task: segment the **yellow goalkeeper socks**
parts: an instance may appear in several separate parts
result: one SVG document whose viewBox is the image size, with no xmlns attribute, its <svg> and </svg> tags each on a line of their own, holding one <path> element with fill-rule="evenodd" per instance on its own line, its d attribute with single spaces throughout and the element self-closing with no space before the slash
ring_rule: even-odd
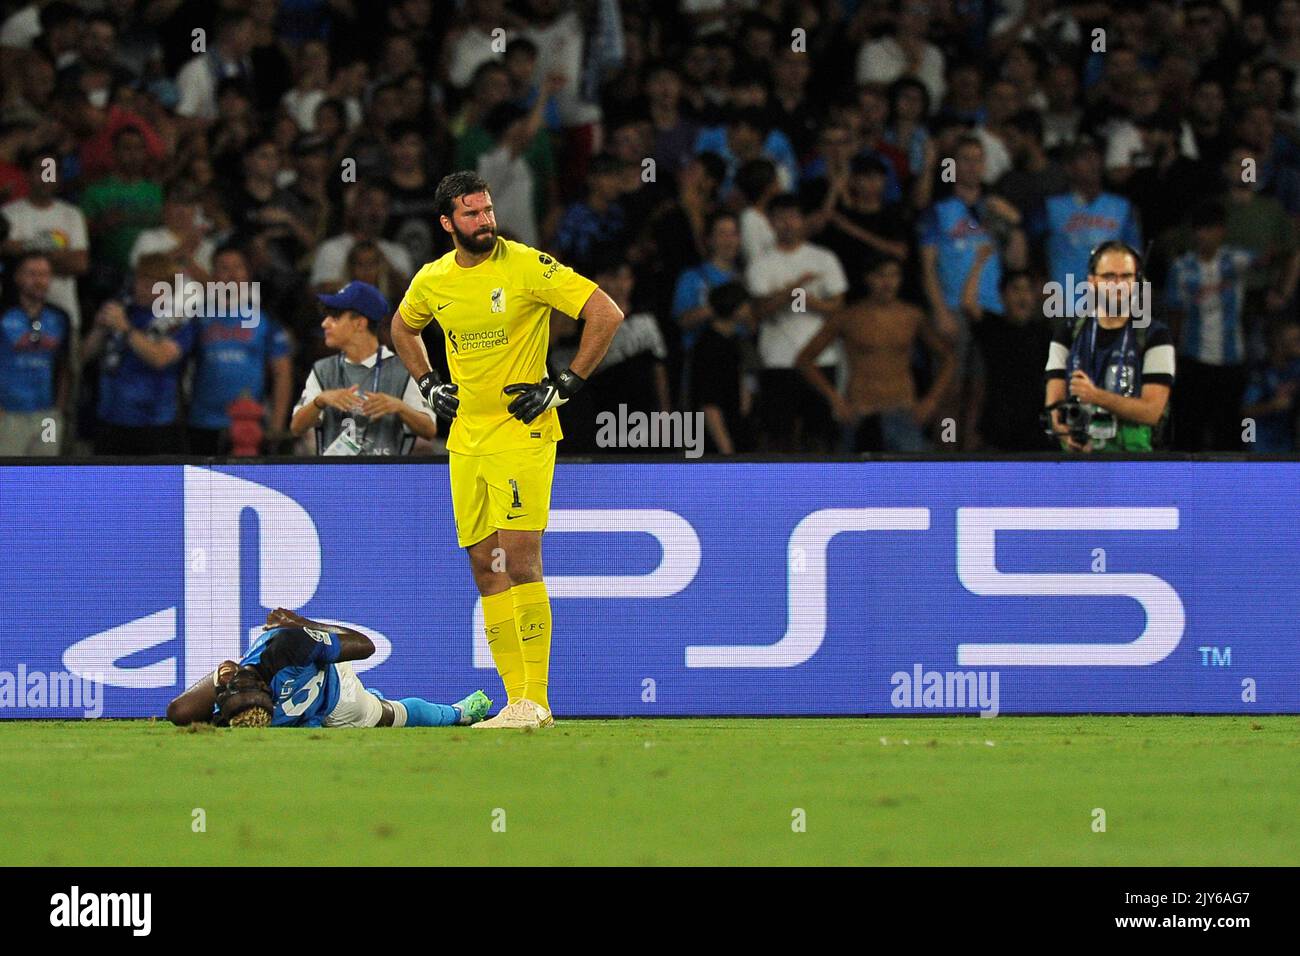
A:
<svg viewBox="0 0 1300 956">
<path fill-rule="evenodd" d="M 552 620 L 551 610 L 545 584 L 541 582 L 531 582 L 514 586 L 510 591 L 513 601 L 515 626 L 521 648 L 525 681 L 523 696 L 550 710 L 547 696 Z"/>
<path fill-rule="evenodd" d="M 509 704 L 523 697 L 525 682 L 525 666 L 515 626 L 515 607 L 511 591 L 507 590 L 494 595 L 484 596 L 482 600 L 485 622 L 485 633 L 496 668 L 503 682 Z"/>
</svg>

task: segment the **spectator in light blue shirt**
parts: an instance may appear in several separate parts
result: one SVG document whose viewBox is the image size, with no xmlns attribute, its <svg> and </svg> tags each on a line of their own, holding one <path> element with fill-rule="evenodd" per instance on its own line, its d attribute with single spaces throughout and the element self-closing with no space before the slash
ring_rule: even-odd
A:
<svg viewBox="0 0 1300 956">
<path fill-rule="evenodd" d="M 210 312 L 197 320 L 195 370 L 188 433 L 191 454 L 220 455 L 224 432 L 230 425 L 228 409 L 232 402 L 244 396 L 262 404 L 270 400 L 269 430 L 272 435 L 285 433 L 292 389 L 291 344 L 287 333 L 259 308 L 251 317 L 239 314 L 237 308 Z M 226 246 L 214 256 L 213 280 L 217 283 L 232 283 L 242 292 L 235 301 L 246 300 L 252 286 L 246 255 L 238 246 Z"/>
<path fill-rule="evenodd" d="M 1193 210 L 1191 224 L 1195 240 L 1193 249 L 1173 260 L 1166 285 L 1167 303 L 1175 323 L 1180 381 L 1174 396 L 1175 447 L 1183 451 L 1239 450 L 1241 446 L 1240 408 L 1247 377 L 1243 314 L 1245 273 L 1257 264 L 1257 254 L 1238 247 L 1226 245 L 1226 215 L 1222 203 L 1210 200 Z"/>
<path fill-rule="evenodd" d="M 1040 233 L 1046 238 L 1050 279 L 1068 291 L 1071 276 L 1074 288 L 1086 283 L 1090 251 L 1106 240 L 1119 239 L 1141 253 L 1141 236 L 1135 211 L 1127 199 L 1102 190 L 1102 159 L 1099 146 L 1085 137 L 1076 144 L 1066 169 L 1071 191 L 1047 198 L 1042 219 L 1031 223 L 1030 234 Z"/>
<path fill-rule="evenodd" d="M 673 301 L 673 315 L 680 328 L 683 351 L 689 354 L 703 326 L 715 318 L 709 303 L 709 293 L 715 288 L 741 278 L 739 268 L 740 236 L 737 219 L 732 213 L 715 213 L 706 223 L 705 235 L 709 258 L 698 266 L 682 272 L 676 282 Z"/>
<path fill-rule="evenodd" d="M 695 153 L 713 152 L 721 156 L 726 164 L 726 174 L 721 191 L 724 198 L 730 195 L 734 187 L 735 173 L 743 163 L 751 159 L 768 158 L 776 165 L 782 191 L 788 191 L 798 183 L 798 162 L 789 140 L 781 130 L 769 128 L 767 115 L 762 108 L 750 106 L 731 109 L 724 125 L 706 127 L 700 131 L 695 144 Z"/>
<path fill-rule="evenodd" d="M 13 268 L 13 282 L 17 292 L 17 303 L 0 311 L 0 456 L 50 456 L 59 454 L 63 427 L 62 416 L 67 403 L 67 359 L 71 322 L 66 311 L 47 302 L 54 271 L 49 256 L 39 251 L 20 254 Z"/>
</svg>

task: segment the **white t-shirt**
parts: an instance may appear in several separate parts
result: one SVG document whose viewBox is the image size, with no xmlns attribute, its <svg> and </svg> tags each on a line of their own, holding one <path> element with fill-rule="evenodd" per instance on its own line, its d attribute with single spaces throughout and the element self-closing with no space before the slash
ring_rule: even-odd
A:
<svg viewBox="0 0 1300 956">
<path fill-rule="evenodd" d="M 742 260 L 747 264 L 756 260 L 776 247 L 776 239 L 774 231 L 765 215 L 756 208 L 751 206 L 741 211 L 738 218 L 738 226 L 740 235 Z"/>
<path fill-rule="evenodd" d="M 533 205 L 535 184 L 533 172 L 522 154 L 512 158 L 507 147 L 500 146 L 479 157 L 477 172 L 491 185 L 491 195 L 499 228 L 527 246 L 539 245 L 539 233 Z"/>
<path fill-rule="evenodd" d="M 769 295 L 798 280 L 801 275 L 812 272 L 816 276 L 806 288 L 807 295 L 825 299 L 843 294 L 848 288 L 847 279 L 837 256 L 825 247 L 805 242 L 793 250 L 774 249 L 751 263 L 746 270 L 746 284 L 751 296 L 760 297 Z M 764 367 L 771 369 L 793 369 L 798 354 L 820 329 L 826 316 L 807 308 L 801 312 L 794 311 L 795 298 L 791 297 L 791 305 L 762 322 L 759 329 L 758 351 Z M 817 359 L 819 365 L 840 364 L 841 352 L 837 343 L 825 349 Z"/>
<path fill-rule="evenodd" d="M 448 78 L 451 85 L 457 89 L 464 89 L 469 86 L 477 69 L 485 62 L 501 59 L 502 55 L 493 50 L 493 37 L 476 27 L 468 27 L 450 46 L 449 52 Z"/>
<path fill-rule="evenodd" d="M 985 167 L 982 182 L 987 185 L 991 185 L 995 183 L 1007 172 L 1014 167 L 1008 150 L 1002 140 L 981 125 L 974 128 L 973 133 L 980 140 L 984 147 Z"/>
<path fill-rule="evenodd" d="M 582 125 L 599 119 L 601 114 L 598 107 L 582 99 L 579 87 L 583 71 L 586 28 L 576 11 L 570 10 L 545 26 L 530 26 L 522 31 L 522 35 L 532 41 L 539 51 L 534 75 L 540 80 L 552 73 L 564 74 L 568 82 L 555 96 L 556 104 L 562 123 L 566 126 Z"/>
<path fill-rule="evenodd" d="M 26 247 L 46 251 L 84 251 L 88 249 L 86 221 L 81 211 L 75 206 L 56 198 L 48 207 L 40 208 L 24 198 L 6 203 L 0 210 L 10 224 L 10 240 L 22 242 Z M 75 329 L 80 329 L 80 317 L 75 276 L 56 276 L 52 279 L 48 297 L 49 301 L 67 311 Z"/>
<path fill-rule="evenodd" d="M 315 113 L 320 104 L 327 98 L 327 93 L 321 90 L 303 91 L 291 89 L 282 97 L 281 105 L 293 119 L 301 132 L 308 133 L 315 131 Z M 355 97 L 346 97 L 343 101 L 345 112 L 344 120 L 348 130 L 356 129 L 362 121 L 362 111 L 359 103 Z"/>
<path fill-rule="evenodd" d="M 859 84 L 875 83 L 888 84 L 903 76 L 908 67 L 908 58 L 898 41 L 892 36 L 864 43 L 859 52 L 856 65 L 856 79 Z M 931 112 L 936 111 L 941 102 L 946 89 L 944 56 L 936 46 L 927 42 L 924 46 L 921 63 L 916 76 L 926 87 L 930 95 Z"/>
<path fill-rule="evenodd" d="M 19 10 L 6 19 L 0 29 L 0 46 L 12 48 L 30 49 L 34 42 L 42 33 L 39 5 L 33 3 Z"/>
<path fill-rule="evenodd" d="M 346 282 L 347 256 L 357 240 L 349 232 L 326 239 L 318 248 L 313 261 L 310 279 L 311 285 L 336 284 L 341 287 Z M 406 281 L 415 274 L 408 249 L 400 244 L 384 239 L 377 239 L 376 244 L 390 264 Z M 495 203 L 497 197 L 494 191 L 493 198 Z"/>
<path fill-rule="evenodd" d="M 1145 153 L 1140 131 L 1132 121 L 1124 120 L 1113 127 L 1108 137 L 1106 149 L 1105 168 L 1109 170 L 1119 167 L 1145 168 L 1152 164 L 1152 157 Z M 1198 152 L 1193 131 L 1188 123 L 1183 122 L 1180 129 L 1179 150 L 1182 155 L 1190 159 L 1198 159 Z"/>
<path fill-rule="evenodd" d="M 129 263 L 132 268 L 136 267 L 140 258 L 146 255 L 171 252 L 179 246 L 179 239 L 165 226 L 145 230 L 140 233 L 130 252 Z M 215 245 L 211 239 L 202 239 L 195 250 L 194 259 L 205 271 L 211 272 L 213 255 L 215 251 Z"/>
<path fill-rule="evenodd" d="M 197 55 L 179 69 L 176 80 L 179 98 L 176 108 L 177 114 L 184 117 L 214 120 L 217 116 L 216 89 L 217 85 L 213 70 L 210 64 L 211 53 Z M 224 61 L 221 66 L 224 76 L 239 76 L 238 64 Z"/>
</svg>

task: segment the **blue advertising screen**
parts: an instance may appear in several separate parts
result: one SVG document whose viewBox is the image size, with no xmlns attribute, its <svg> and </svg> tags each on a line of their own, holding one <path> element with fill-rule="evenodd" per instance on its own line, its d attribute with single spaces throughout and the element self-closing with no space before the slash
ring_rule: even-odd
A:
<svg viewBox="0 0 1300 956">
<path fill-rule="evenodd" d="M 549 696 L 557 716 L 1107 713 L 1271 713 L 1300 711 L 1300 495 L 1300 462 L 1083 462 L 561 463 L 557 468 L 543 560 L 555 622 Z M 277 605 L 370 634 L 378 652 L 356 667 L 366 685 L 392 695 L 451 702 L 480 687 L 502 698 L 482 632 L 482 611 L 464 553 L 456 546 L 446 462 L 313 464 L 0 466 L 0 512 L 5 545 L 0 567 L 0 717 L 162 716 L 169 700 L 225 659 L 239 656 Z M 95 686 L 93 707 L 70 696 L 78 680 Z"/>
</svg>

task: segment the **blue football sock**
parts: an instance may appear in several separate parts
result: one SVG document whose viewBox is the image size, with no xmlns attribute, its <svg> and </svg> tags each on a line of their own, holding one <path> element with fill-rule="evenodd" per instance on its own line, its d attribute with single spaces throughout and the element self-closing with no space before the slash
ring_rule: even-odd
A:
<svg viewBox="0 0 1300 956">
<path fill-rule="evenodd" d="M 406 708 L 407 714 L 406 726 L 434 727 L 455 725 L 460 717 L 459 713 L 453 706 L 434 703 L 418 698 L 405 698 L 398 701 Z"/>
</svg>

